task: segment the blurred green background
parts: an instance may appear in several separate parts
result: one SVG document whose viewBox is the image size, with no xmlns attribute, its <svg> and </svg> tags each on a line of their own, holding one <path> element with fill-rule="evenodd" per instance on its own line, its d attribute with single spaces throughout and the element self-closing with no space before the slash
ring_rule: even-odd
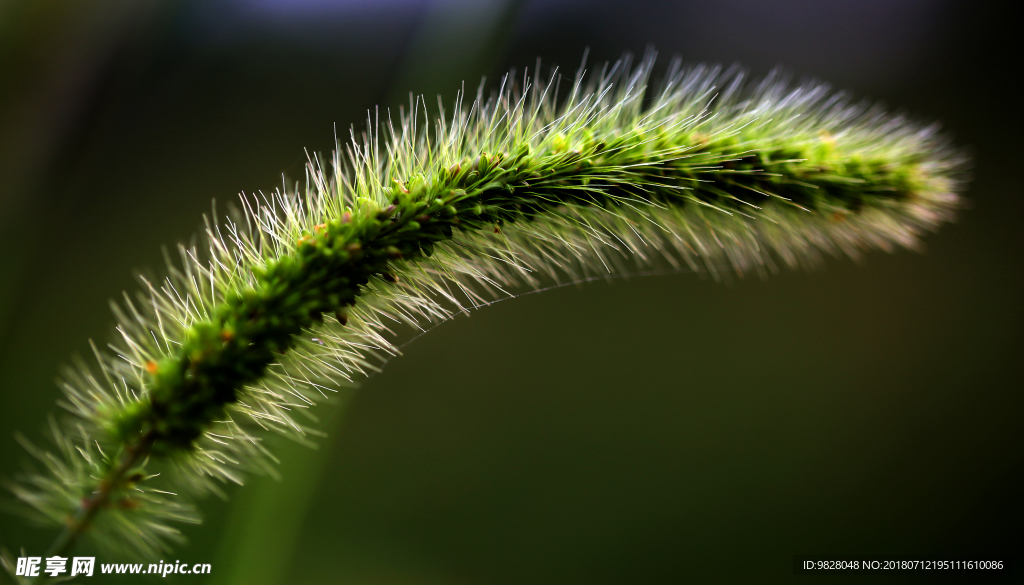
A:
<svg viewBox="0 0 1024 585">
<path fill-rule="evenodd" d="M 445 324 L 416 342 L 352 396 L 345 408 L 321 408 L 328 437 L 317 452 L 280 442 L 282 482 L 257 477 L 226 502 L 204 499 L 205 525 L 183 527 L 190 543 L 164 559 L 213 564 L 209 578 L 174 575 L 168 580 L 217 585 L 297 583 L 406 584 L 617 583 L 816 583 L 841 579 L 791 575 L 792 554 L 998 554 L 1021 551 L 1022 211 L 1019 134 L 1012 23 L 995 5 L 917 0 L 664 2 L 328 0 L 4 0 L 0 16 L 0 476 L 13 476 L 28 457 L 11 437 L 18 429 L 37 441 L 60 393 L 53 381 L 61 364 L 108 335 L 113 324 L 106 302 L 134 288 L 133 269 L 161 270 L 160 247 L 191 238 L 211 204 L 302 178 L 306 150 L 324 153 L 376 104 L 395 107 L 412 91 L 451 98 L 460 84 L 543 61 L 574 71 L 587 45 L 594 63 L 653 44 L 665 56 L 679 53 L 689 62 L 743 63 L 759 75 L 777 64 L 942 123 L 975 156 L 970 211 L 926 242 L 926 253 L 873 254 L 862 263 L 830 261 L 821 269 L 718 284 L 700 275 L 680 274 L 567 287 L 502 303 Z M 41 554 L 54 534 L 0 514 L 0 544 Z M 910 577 L 842 577 L 843 582 L 918 582 Z M 88 582 L 157 582 L 159 578 L 93 576 Z"/>
</svg>

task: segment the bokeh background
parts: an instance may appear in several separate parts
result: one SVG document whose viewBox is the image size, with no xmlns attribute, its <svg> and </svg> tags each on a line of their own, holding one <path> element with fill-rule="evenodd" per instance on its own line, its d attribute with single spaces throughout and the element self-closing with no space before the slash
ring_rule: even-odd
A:
<svg viewBox="0 0 1024 585">
<path fill-rule="evenodd" d="M 168 580 L 217 585 L 299 583 L 445 584 L 718 582 L 722 583 L 831 582 L 835 579 L 791 575 L 792 554 L 1002 554 L 1021 551 L 1022 210 L 1018 94 L 1010 91 L 1019 70 L 1012 23 L 995 4 L 926 0 L 658 2 L 459 0 L 6 0 L 0 4 L 0 476 L 12 477 L 28 458 L 12 437 L 17 430 L 38 441 L 59 393 L 54 381 L 60 365 L 108 335 L 113 324 L 106 302 L 135 287 L 133 269 L 161 269 L 160 246 L 190 239 L 210 205 L 303 177 L 305 151 L 324 153 L 375 105 L 395 107 L 414 92 L 451 99 L 458 87 L 542 60 L 574 71 L 587 45 L 595 62 L 652 45 L 693 62 L 743 63 L 758 75 L 777 65 L 937 121 L 975 155 L 970 211 L 927 241 L 926 253 L 873 254 L 860 264 L 837 259 L 816 270 L 718 284 L 698 274 L 678 274 L 568 287 L 504 302 L 445 324 L 416 342 L 340 407 L 321 409 L 327 437 L 318 451 L 278 443 L 283 481 L 256 478 L 226 501 L 204 500 L 205 525 L 183 528 L 190 542 L 165 559 L 213 563 L 210 577 L 172 576 Z M 0 544 L 40 554 L 54 535 L 8 514 L 0 516 Z M 843 582 L 918 582 L 908 577 L 848 577 Z M 91 582 L 157 582 L 158 578 L 94 576 Z"/>
</svg>

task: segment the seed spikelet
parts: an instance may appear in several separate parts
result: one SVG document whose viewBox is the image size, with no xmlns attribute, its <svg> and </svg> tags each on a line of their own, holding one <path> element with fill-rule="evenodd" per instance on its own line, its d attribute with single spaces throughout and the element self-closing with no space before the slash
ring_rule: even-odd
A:
<svg viewBox="0 0 1024 585">
<path fill-rule="evenodd" d="M 94 348 L 97 366 L 72 368 L 64 375 L 65 407 L 75 415 L 66 425 L 53 424 L 57 456 L 27 445 L 47 469 L 13 486 L 14 492 L 43 518 L 109 545 L 129 547 L 151 558 L 178 537 L 171 521 L 195 521 L 195 514 L 180 493 L 218 492 L 223 481 L 240 482 L 244 470 L 273 471 L 273 457 L 261 444 L 265 430 L 304 439 L 311 433 L 309 407 L 375 371 L 397 349 L 392 342 L 396 324 L 420 327 L 487 303 L 518 288 L 615 272 L 657 262 L 708 270 L 713 274 L 759 272 L 816 263 L 822 254 L 857 257 L 868 249 L 916 248 L 921 235 L 954 218 L 965 159 L 930 126 L 920 125 L 819 85 L 790 86 L 774 74 L 751 86 L 740 71 L 672 64 L 659 87 L 648 86 L 652 56 L 635 65 L 627 58 L 565 84 L 558 75 L 507 76 L 493 93 L 431 113 L 420 98 L 394 116 L 374 111 L 365 132 L 337 150 L 328 166 L 312 158 L 303 188 L 241 198 L 241 208 L 222 225 L 208 219 L 204 247 L 180 247 L 162 283 L 142 280 L 143 292 L 114 307 L 120 337 L 106 349 Z"/>
</svg>

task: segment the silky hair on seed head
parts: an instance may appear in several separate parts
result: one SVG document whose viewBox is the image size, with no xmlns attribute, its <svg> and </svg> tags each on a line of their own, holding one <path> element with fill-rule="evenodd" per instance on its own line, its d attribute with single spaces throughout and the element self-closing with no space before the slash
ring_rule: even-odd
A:
<svg viewBox="0 0 1024 585">
<path fill-rule="evenodd" d="M 51 554 L 63 554 L 83 534 L 103 545 L 151 557 L 181 538 L 173 523 L 199 521 L 187 496 L 219 491 L 223 482 L 241 483 L 246 471 L 274 472 L 274 457 L 262 444 L 267 431 L 305 440 L 316 431 L 309 408 L 375 371 L 398 350 L 394 344 L 396 326 L 424 327 L 523 289 L 629 271 L 656 263 L 720 273 L 771 273 L 782 267 L 814 266 L 824 256 L 858 257 L 868 251 L 918 247 L 922 236 L 952 220 L 961 203 L 965 157 L 931 125 L 924 125 L 818 84 L 791 85 L 777 73 L 751 83 L 741 70 L 671 62 L 661 82 L 650 84 L 653 54 L 635 63 L 628 57 L 570 78 L 536 69 L 504 77 L 497 86 L 432 107 L 418 97 L 397 112 L 376 109 L 327 162 L 312 156 L 303 183 L 268 194 L 241 195 L 237 211 L 224 221 L 208 218 L 202 245 L 179 246 L 162 281 L 141 279 L 141 291 L 114 305 L 118 337 L 105 347 L 94 345 L 95 365 L 76 365 L 62 376 L 68 421 L 51 423 L 57 451 L 51 454 L 22 441 L 45 469 L 12 485 L 13 492 L 43 521 L 64 529 Z"/>
</svg>

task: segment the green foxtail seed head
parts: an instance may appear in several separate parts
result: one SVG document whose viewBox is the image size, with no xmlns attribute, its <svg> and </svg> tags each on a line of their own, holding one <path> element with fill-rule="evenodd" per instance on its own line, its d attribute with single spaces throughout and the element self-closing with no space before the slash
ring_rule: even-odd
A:
<svg viewBox="0 0 1024 585">
<path fill-rule="evenodd" d="M 178 536 L 168 521 L 195 521 L 195 514 L 180 494 L 216 491 L 220 481 L 240 481 L 240 469 L 271 469 L 272 456 L 261 446 L 263 430 L 304 437 L 307 407 L 368 374 L 396 351 L 389 327 L 396 322 L 419 326 L 486 303 L 514 288 L 535 286 L 545 279 L 574 279 L 658 261 L 721 272 L 763 272 L 815 262 L 822 254 L 856 256 L 870 249 L 915 248 L 921 235 L 954 218 L 964 160 L 931 126 L 922 126 L 819 85 L 790 86 L 775 75 L 749 86 L 740 71 L 672 63 L 661 85 L 648 86 L 652 58 L 633 66 L 628 58 L 560 87 L 559 76 L 506 77 L 496 92 L 431 113 L 419 98 L 397 117 L 372 113 L 366 134 L 339 148 L 329 166 L 311 160 L 304 188 L 241 199 L 241 210 L 221 226 L 207 220 L 205 245 L 180 248 L 163 282 L 143 281 L 144 291 L 114 307 L 120 337 L 106 349 L 94 348 L 98 367 L 76 367 L 64 377 L 65 405 L 75 416 L 66 426 L 53 425 L 59 454 L 51 457 L 28 445 L 47 468 L 13 487 L 18 497 L 52 524 L 70 526 L 70 543 L 80 532 L 151 555 Z"/>
</svg>

